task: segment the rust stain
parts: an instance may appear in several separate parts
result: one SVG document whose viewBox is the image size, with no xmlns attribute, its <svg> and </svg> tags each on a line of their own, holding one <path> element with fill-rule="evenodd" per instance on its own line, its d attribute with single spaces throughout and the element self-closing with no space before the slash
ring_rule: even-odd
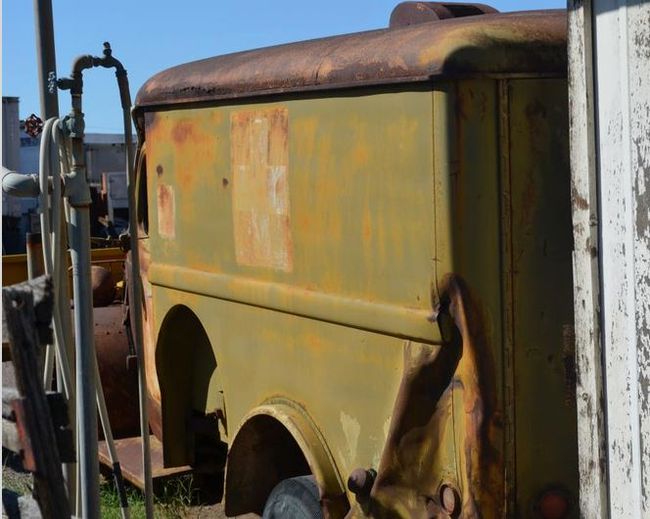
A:
<svg viewBox="0 0 650 519">
<path fill-rule="evenodd" d="M 157 191 L 157 196 L 158 230 L 159 234 L 162 238 L 171 239 L 175 239 L 175 199 L 173 187 L 167 184 L 159 184 Z"/>
<path fill-rule="evenodd" d="M 231 157 L 234 234 L 237 264 L 258 267 L 265 267 L 290 272 L 293 267 L 293 251 L 289 213 L 288 154 L 288 113 L 285 107 L 265 110 L 251 110 L 235 112 L 231 115 Z"/>
<path fill-rule="evenodd" d="M 378 30 L 252 50 L 194 62 L 166 70 L 149 79 L 140 90 L 136 99 L 138 109 L 148 106 L 249 97 L 256 94 L 302 92 L 328 87 L 367 86 L 430 81 L 432 77 L 447 74 L 480 75 L 486 73 L 528 72 L 566 74 L 566 11 L 556 10 L 453 18 L 389 30 Z"/>
<path fill-rule="evenodd" d="M 178 144 L 182 144 L 193 136 L 193 124 L 189 121 L 179 121 L 174 127 L 172 131 L 172 137 L 174 141 Z"/>
<path fill-rule="evenodd" d="M 219 135 L 213 131 L 216 117 L 210 116 L 204 116 L 183 119 L 176 121 L 170 121 L 169 135 L 174 149 L 174 157 L 183 157 L 182 162 L 175 163 L 173 167 L 176 183 L 183 186 L 183 190 L 189 193 L 195 190 L 202 190 L 205 186 L 196 180 L 205 175 L 205 171 L 213 169 L 216 157 L 216 150 L 219 144 Z M 188 206 L 180 216 L 184 218 L 193 210 L 193 206 Z"/>
<path fill-rule="evenodd" d="M 94 336 L 101 381 L 107 404 L 108 413 L 114 437 L 118 439 L 135 435 L 139 433 L 139 420 L 137 399 L 132 396 L 138 393 L 137 370 L 131 369 L 125 360 L 129 354 L 129 343 L 127 331 L 124 325 L 124 310 L 121 305 L 114 305 L 106 307 L 94 309 Z M 100 428 L 99 435 L 103 440 L 103 432 Z"/>
<path fill-rule="evenodd" d="M 368 499 L 357 502 L 347 517 L 409 518 L 449 517 L 441 488 L 463 489 L 461 511 L 455 517 L 466 519 L 501 517 L 503 513 L 503 460 L 497 447 L 501 423 L 496 407 L 496 389 L 494 381 L 494 364 L 484 330 L 481 309 L 460 277 L 452 274 L 447 276 L 441 285 L 441 308 L 436 316 L 446 342 L 442 346 L 417 349 L 408 344 L 405 350 L 404 373 L 394 408 L 389 432 L 380 463 L 377 476 Z M 438 473 L 432 469 L 441 453 L 440 448 L 449 434 L 453 434 L 459 456 L 455 475 L 444 468 Z M 454 409 L 458 402 L 462 408 Z"/>
</svg>

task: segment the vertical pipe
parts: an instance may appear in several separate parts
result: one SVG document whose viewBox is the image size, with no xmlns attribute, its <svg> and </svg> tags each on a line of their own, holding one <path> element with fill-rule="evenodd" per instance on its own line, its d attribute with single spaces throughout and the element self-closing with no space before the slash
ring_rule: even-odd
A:
<svg viewBox="0 0 650 519">
<path fill-rule="evenodd" d="M 124 80 L 125 86 L 120 88 L 123 101 L 123 113 L 126 153 L 127 157 L 127 177 L 129 212 L 129 226 L 131 238 L 131 263 L 132 269 L 130 273 L 133 286 L 133 299 L 131 303 L 134 309 L 133 316 L 133 328 L 135 332 L 135 344 L 139 367 L 138 371 L 139 385 L 140 419 L 142 444 L 146 518 L 153 518 L 153 490 L 150 449 L 150 442 L 148 418 L 148 401 L 144 351 L 142 313 L 142 289 L 141 285 L 136 200 L 135 196 L 136 188 L 132 138 L 132 129 L 129 109 L 130 101 L 125 102 L 124 96 L 128 95 L 128 83 Z"/>
<path fill-rule="evenodd" d="M 123 519 L 129 519 L 130 515 L 128 507 L 128 501 L 125 487 L 117 452 L 111 427 L 99 370 L 99 365 L 96 360 L 95 365 L 96 389 L 96 395 L 98 410 L 102 428 L 112 467 L 113 475 L 120 505 L 121 515 Z"/>
<path fill-rule="evenodd" d="M 81 511 L 84 519 L 99 519 L 99 492 L 98 483 L 99 475 L 97 422 L 95 366 L 96 358 L 93 331 L 93 315 L 91 281 L 90 234 L 90 192 L 86 177 L 83 143 L 83 114 L 81 108 L 81 93 L 72 92 L 72 118 L 76 121 L 77 127 L 72 137 L 72 172 L 66 183 L 66 190 L 70 205 L 70 240 L 73 271 L 74 313 L 74 323 L 76 342 L 76 394 L 78 422 L 81 501 Z"/>
<path fill-rule="evenodd" d="M 90 224 L 89 207 L 72 205 L 70 215 L 72 232 L 70 238 L 73 269 L 74 305 L 75 318 L 74 328 L 77 341 L 76 374 L 78 428 L 79 440 L 80 483 L 82 492 L 81 510 L 83 519 L 92 519 L 99 518 L 98 484 L 99 472 L 97 444 L 97 428 L 95 394 L 95 357 L 92 324 L 93 320 L 90 266 Z"/>
<path fill-rule="evenodd" d="M 36 27 L 36 47 L 38 59 L 38 70 L 40 101 L 42 115 L 44 120 L 54 117 L 58 117 L 59 113 L 58 100 L 58 95 L 55 87 L 50 93 L 48 86 L 49 76 L 50 72 L 56 74 L 56 69 L 52 7 L 51 0 L 34 0 L 34 7 Z"/>
</svg>

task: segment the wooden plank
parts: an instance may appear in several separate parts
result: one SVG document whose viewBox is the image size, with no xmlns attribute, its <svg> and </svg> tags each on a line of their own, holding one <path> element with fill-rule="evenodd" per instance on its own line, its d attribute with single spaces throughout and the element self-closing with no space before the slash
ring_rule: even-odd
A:
<svg viewBox="0 0 650 519">
<path fill-rule="evenodd" d="M 52 319 L 53 295 L 51 278 L 44 276 L 25 283 L 3 288 L 2 293 L 3 308 L 16 376 L 16 384 L 22 399 L 13 401 L 12 407 L 17 418 L 18 432 L 27 461 L 32 461 L 33 466 L 34 478 L 34 489 L 43 517 L 69 519 L 71 514 L 62 473 L 55 432 L 50 414 L 50 410 L 40 375 L 39 348 L 52 341 L 50 324 Z"/>
</svg>

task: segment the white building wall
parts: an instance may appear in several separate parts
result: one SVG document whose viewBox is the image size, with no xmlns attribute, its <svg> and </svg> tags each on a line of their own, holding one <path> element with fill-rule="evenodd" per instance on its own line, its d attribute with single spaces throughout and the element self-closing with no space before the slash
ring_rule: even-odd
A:
<svg viewBox="0 0 650 519">
<path fill-rule="evenodd" d="M 2 97 L 2 165 L 8 169 L 16 171 L 19 166 L 20 133 L 19 122 L 19 101 L 17 97 Z M 8 196 L 2 193 L 2 214 L 10 216 L 20 216 L 22 212 L 22 207 L 19 200 Z"/>
<path fill-rule="evenodd" d="M 579 442 L 582 517 L 622 519 L 650 518 L 650 407 L 649 403 L 650 353 L 650 2 L 605 0 L 581 1 L 569 1 L 571 130 L 575 255 L 575 288 L 578 380 Z"/>
</svg>

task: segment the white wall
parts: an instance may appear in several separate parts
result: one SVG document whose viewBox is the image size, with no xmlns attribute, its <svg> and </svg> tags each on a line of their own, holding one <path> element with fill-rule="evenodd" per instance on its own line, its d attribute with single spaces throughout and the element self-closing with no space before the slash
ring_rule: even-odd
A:
<svg viewBox="0 0 650 519">
<path fill-rule="evenodd" d="M 2 166 L 14 171 L 18 169 L 19 165 L 20 130 L 19 127 L 19 102 L 17 97 L 2 97 Z M 2 214 L 12 216 L 20 216 L 22 212 L 22 207 L 20 201 L 3 193 L 2 198 Z"/>
<path fill-rule="evenodd" d="M 578 386 L 579 444 L 582 518 L 650 518 L 650 228 L 650 2 L 595 0 L 584 1 L 569 1 L 571 133 L 575 251 L 574 255 Z"/>
</svg>

